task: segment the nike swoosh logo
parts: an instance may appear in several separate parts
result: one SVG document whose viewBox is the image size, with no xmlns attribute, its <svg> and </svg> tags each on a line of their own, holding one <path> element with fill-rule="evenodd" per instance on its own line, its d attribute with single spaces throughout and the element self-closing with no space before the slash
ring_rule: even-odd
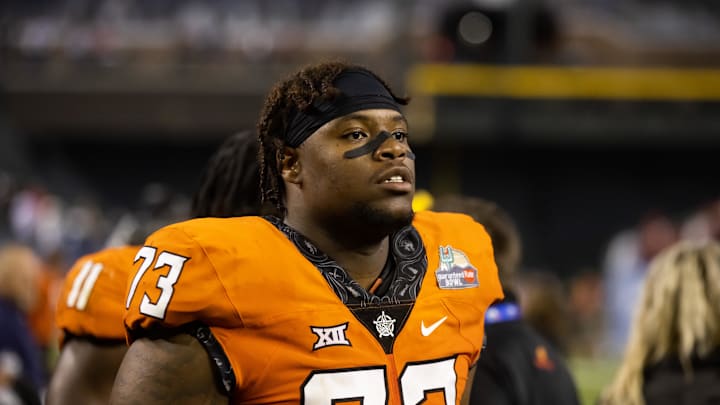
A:
<svg viewBox="0 0 720 405">
<path fill-rule="evenodd" d="M 439 320 L 427 327 L 424 325 L 424 321 L 421 321 L 421 332 L 423 336 L 428 336 L 434 332 L 447 318 L 447 315 Z"/>
</svg>

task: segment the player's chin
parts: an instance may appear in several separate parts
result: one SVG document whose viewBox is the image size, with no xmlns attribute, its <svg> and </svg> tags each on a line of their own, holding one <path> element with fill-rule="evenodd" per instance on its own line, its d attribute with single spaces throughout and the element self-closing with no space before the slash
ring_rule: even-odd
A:
<svg viewBox="0 0 720 405">
<path fill-rule="evenodd" d="M 405 202 L 401 200 L 393 200 L 364 205 L 355 211 L 363 222 L 363 223 L 385 229 L 389 231 L 393 231 L 411 224 L 414 216 L 411 201 Z"/>
<path fill-rule="evenodd" d="M 408 207 L 410 208 L 403 211 L 396 217 L 397 219 L 396 223 L 398 226 L 398 228 L 404 227 L 412 224 L 413 219 L 415 214 L 411 207 Z"/>
<path fill-rule="evenodd" d="M 398 229 L 411 224 L 414 217 L 414 213 L 411 202 L 397 201 L 385 206 L 379 210 L 384 218 L 383 222 L 389 227 Z"/>
</svg>

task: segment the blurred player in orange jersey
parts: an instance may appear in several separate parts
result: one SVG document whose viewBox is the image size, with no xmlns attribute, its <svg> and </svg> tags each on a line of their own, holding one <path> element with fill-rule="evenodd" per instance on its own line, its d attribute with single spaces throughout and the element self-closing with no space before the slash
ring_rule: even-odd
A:
<svg viewBox="0 0 720 405">
<path fill-rule="evenodd" d="M 123 324 L 117 320 L 122 318 L 123 310 L 123 290 L 131 264 L 139 247 L 131 245 L 106 249 L 99 252 L 87 255 L 78 259 L 66 276 L 62 292 L 57 305 L 56 321 L 63 334 L 61 341 L 61 353 L 53 375 L 48 393 L 48 404 L 65 404 L 76 403 L 97 404 L 106 403 L 118 367 L 126 351 Z"/>
<path fill-rule="evenodd" d="M 113 387 L 111 403 L 117 405 L 148 402 L 170 404 L 327 404 L 351 401 L 366 404 L 460 404 L 471 368 L 478 359 L 482 343 L 484 313 L 489 304 L 502 296 L 490 240 L 483 227 L 465 215 L 424 211 L 415 214 L 411 206 L 415 188 L 415 156 L 408 142 L 408 125 L 401 108 L 408 100 L 397 97 L 377 75 L 361 67 L 337 62 L 312 65 L 279 82 L 269 93 L 257 127 L 261 145 L 261 176 L 264 198 L 276 206 L 280 216 L 198 219 L 167 226 L 150 236 L 141 250 L 129 287 L 125 322 L 131 343 Z"/>
<path fill-rule="evenodd" d="M 63 333 L 61 344 L 62 351 L 49 388 L 47 400 L 48 405 L 69 404 L 107 404 L 114 379 L 127 347 L 122 319 L 125 309 L 126 283 L 140 246 L 131 245 L 111 248 L 80 258 L 67 275 L 58 304 L 56 323 Z M 259 212 L 259 178 L 256 157 L 258 149 L 256 137 L 250 132 L 241 132 L 230 137 L 221 146 L 209 162 L 200 187 L 194 198 L 192 216 L 225 216 L 255 214 Z M 140 239 L 135 242 L 140 243 L 149 232 L 136 232 Z"/>
</svg>

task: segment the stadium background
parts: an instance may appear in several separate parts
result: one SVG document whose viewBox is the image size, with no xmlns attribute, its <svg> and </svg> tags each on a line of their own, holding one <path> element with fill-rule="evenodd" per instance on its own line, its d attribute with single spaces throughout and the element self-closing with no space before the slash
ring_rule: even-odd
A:
<svg viewBox="0 0 720 405">
<path fill-rule="evenodd" d="M 496 0 L 474 1 L 211 0 L 101 0 L 8 0 L 0 4 L 0 238 L 32 242 L 44 256 L 59 255 L 62 264 L 104 244 L 123 215 L 155 204 L 181 216 L 209 154 L 227 134 L 255 125 L 264 94 L 275 80 L 306 62 L 339 57 L 370 66 L 414 99 L 409 110 L 412 141 L 418 157 L 418 187 L 436 195 L 455 191 L 495 200 L 517 220 L 525 247 L 524 269 L 547 271 L 566 281 L 587 273 L 602 277 L 603 261 L 610 240 L 648 215 L 660 213 L 681 224 L 719 196 L 716 161 L 720 146 L 720 5 L 708 0 Z M 607 380 L 614 363 L 603 357 L 577 356 L 572 359 L 588 403 Z"/>
</svg>

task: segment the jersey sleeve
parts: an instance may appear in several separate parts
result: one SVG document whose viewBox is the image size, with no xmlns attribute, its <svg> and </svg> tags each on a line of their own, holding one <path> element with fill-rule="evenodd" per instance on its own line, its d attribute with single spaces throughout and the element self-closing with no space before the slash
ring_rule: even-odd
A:
<svg viewBox="0 0 720 405">
<path fill-rule="evenodd" d="M 63 333 L 61 346 L 70 335 L 106 340 L 125 340 L 125 333 L 122 321 L 124 310 L 125 284 L 137 246 L 127 246 L 108 249 L 82 257 L 76 261 L 65 277 L 57 302 L 56 321 L 57 326 Z"/>
<path fill-rule="evenodd" d="M 200 322 L 208 326 L 229 327 L 238 326 L 241 322 L 238 313 L 232 304 L 206 249 L 202 246 L 182 228 L 179 223 L 161 229 L 150 236 L 134 257 L 133 269 L 127 281 L 126 311 L 124 321 L 129 342 L 141 336 L 161 335 L 195 322 Z M 220 248 L 210 247 L 210 252 L 218 256 L 224 255 Z"/>
</svg>

